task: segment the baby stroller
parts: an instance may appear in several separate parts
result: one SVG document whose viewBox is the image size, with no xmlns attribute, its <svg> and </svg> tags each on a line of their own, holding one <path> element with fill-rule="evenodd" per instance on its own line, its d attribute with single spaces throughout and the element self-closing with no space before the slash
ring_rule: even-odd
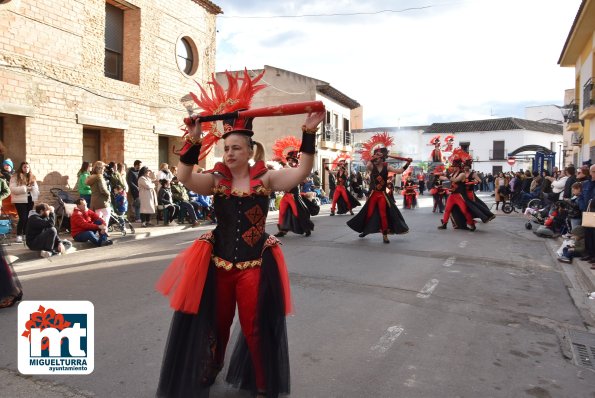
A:
<svg viewBox="0 0 595 398">
<path fill-rule="evenodd" d="M 108 225 L 108 232 L 120 232 L 123 237 L 127 234 L 127 229 L 129 229 L 131 234 L 135 234 L 135 230 L 132 224 L 128 219 L 127 214 L 118 215 L 113 208 L 110 214 L 110 219 Z"/>
<path fill-rule="evenodd" d="M 543 201 L 539 198 L 533 198 L 529 199 L 523 198 L 523 191 L 513 192 L 513 194 L 510 201 L 506 202 L 502 205 L 502 210 L 505 214 L 509 214 L 513 212 L 518 212 L 519 209 L 523 213 L 527 207 L 536 210 L 543 208 Z"/>
<path fill-rule="evenodd" d="M 62 229 L 68 232 L 70 231 L 70 217 L 75 207 L 75 199 L 71 197 L 69 193 L 59 188 L 51 188 L 50 192 L 56 200 L 56 204 L 54 212 L 56 217 L 55 220 L 58 231 L 62 230 Z"/>
</svg>

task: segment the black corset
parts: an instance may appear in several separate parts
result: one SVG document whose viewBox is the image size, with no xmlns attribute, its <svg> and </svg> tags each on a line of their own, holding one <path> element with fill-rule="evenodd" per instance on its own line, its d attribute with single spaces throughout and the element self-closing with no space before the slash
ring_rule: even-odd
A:
<svg viewBox="0 0 595 398">
<path fill-rule="evenodd" d="M 215 239 L 214 254 L 233 263 L 261 258 L 262 249 L 268 235 L 265 231 L 265 224 L 268 211 L 269 197 L 264 195 L 237 196 L 233 195 L 217 194 L 214 198 L 214 207 L 217 219 L 217 226 L 213 231 Z"/>
<path fill-rule="evenodd" d="M 373 168 L 370 176 L 371 180 L 371 185 L 374 190 L 383 192 L 386 190 L 386 186 L 388 178 L 388 168 L 387 168 L 385 164 L 380 172 L 375 165 Z"/>
</svg>

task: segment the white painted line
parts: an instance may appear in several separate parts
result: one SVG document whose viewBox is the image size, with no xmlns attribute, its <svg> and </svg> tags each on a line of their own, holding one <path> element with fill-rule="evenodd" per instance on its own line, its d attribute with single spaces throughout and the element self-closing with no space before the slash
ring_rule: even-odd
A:
<svg viewBox="0 0 595 398">
<path fill-rule="evenodd" d="M 455 262 L 456 261 L 456 257 L 452 256 L 448 258 L 447 258 L 443 264 L 443 266 L 448 267 L 452 266 Z"/>
<path fill-rule="evenodd" d="M 460 248 L 465 248 L 467 246 L 468 242 L 466 241 L 462 241 L 459 245 Z"/>
<path fill-rule="evenodd" d="M 435 289 L 439 282 L 439 280 L 435 279 L 433 279 L 426 283 L 422 289 L 417 295 L 418 298 L 422 298 L 424 299 L 430 297 L 430 296 Z"/>
<path fill-rule="evenodd" d="M 378 353 L 383 354 L 389 349 L 404 330 L 400 325 L 396 325 L 388 328 L 386 333 L 381 337 L 377 343 L 370 348 L 370 350 Z"/>
</svg>

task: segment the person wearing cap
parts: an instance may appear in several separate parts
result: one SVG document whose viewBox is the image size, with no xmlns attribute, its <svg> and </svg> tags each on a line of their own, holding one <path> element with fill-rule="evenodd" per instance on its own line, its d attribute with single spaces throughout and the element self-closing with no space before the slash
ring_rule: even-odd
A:
<svg viewBox="0 0 595 398">
<path fill-rule="evenodd" d="M 13 174 L 14 165 L 12 159 L 8 158 L 4 160 L 2 164 L 1 177 L 9 183 L 11 178 Z"/>
<path fill-rule="evenodd" d="M 289 361 L 285 317 L 292 309 L 287 270 L 278 239 L 266 233 L 265 227 L 270 191 L 286 191 L 298 185 L 312 170 L 318 126 L 326 116 L 323 109 L 312 112 L 312 107 L 304 108 L 304 114 L 309 112 L 302 127 L 301 161 L 299 167 L 268 171 L 264 161 L 264 148 L 253 140 L 252 119 L 233 112 L 248 109 L 253 95 L 264 86 L 256 84 L 263 74 L 251 78 L 246 70 L 242 78 L 227 73 L 230 90 L 225 91 L 215 79 L 208 83 L 214 86 L 211 96 L 201 87 L 201 97 L 192 96 L 202 110 L 201 117 L 224 113 L 222 133 L 212 122 L 199 123 L 195 118 L 187 118 L 186 142 L 179 152 L 178 179 L 197 194 L 214 195 L 213 204 L 219 222 L 215 229 L 203 235 L 175 259 L 158 282 L 157 289 L 170 297 L 170 304 L 175 310 L 166 349 L 157 392 L 158 397 L 191 397 L 206 396 L 222 367 L 237 304 L 241 331 L 231 358 L 226 380 L 232 385 L 249 389 L 258 397 L 274 397 L 289 393 Z M 200 174 L 192 170 L 220 138 L 224 140 L 223 161 L 216 164 L 213 169 Z"/>
</svg>

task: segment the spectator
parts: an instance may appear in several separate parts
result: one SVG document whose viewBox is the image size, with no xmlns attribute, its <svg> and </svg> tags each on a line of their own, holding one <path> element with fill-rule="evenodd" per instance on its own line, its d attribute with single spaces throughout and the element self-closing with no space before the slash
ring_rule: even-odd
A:
<svg viewBox="0 0 595 398">
<path fill-rule="evenodd" d="M 154 226 L 150 223 L 151 215 L 155 214 L 157 203 L 157 196 L 155 190 L 155 184 L 152 179 L 153 175 L 152 171 L 148 167 L 144 166 L 138 171 L 138 184 L 140 204 L 140 215 L 143 227 Z"/>
<path fill-rule="evenodd" d="M 33 208 L 35 202 L 38 198 L 39 194 L 39 189 L 36 180 L 36 178 L 31 171 L 30 165 L 26 162 L 22 162 L 17 171 L 12 177 L 10 181 L 10 189 L 13 203 L 17 211 L 19 219 L 17 225 L 17 231 L 16 242 L 21 243 L 27 230 L 27 226 L 29 213 Z"/>
<path fill-rule="evenodd" d="M 574 166 L 569 166 L 565 168 L 565 173 L 567 176 L 564 187 L 564 192 L 562 198 L 563 199 L 570 199 L 572 196 L 572 186 L 576 181 L 576 170 Z"/>
<path fill-rule="evenodd" d="M 116 163 L 111 161 L 108 167 L 111 171 L 110 178 L 110 193 L 112 193 L 113 194 L 115 187 L 118 186 L 122 187 L 125 192 L 126 190 L 127 184 L 125 180 L 125 177 L 118 172 L 117 167 L 118 167 Z"/>
<path fill-rule="evenodd" d="M 317 172 L 316 170 L 312 175 L 311 178 L 312 176 L 313 185 L 318 188 L 321 187 L 321 183 L 318 170 Z"/>
<path fill-rule="evenodd" d="M 198 215 L 200 211 L 200 205 L 195 202 L 191 202 L 186 188 L 183 184 L 179 182 L 177 177 L 174 176 L 171 183 L 171 190 L 173 198 L 174 203 L 180 206 L 180 213 L 179 220 L 182 221 L 185 215 L 192 224 L 193 227 L 199 225 L 198 219 Z"/>
<path fill-rule="evenodd" d="M 566 181 L 568 178 L 567 174 L 557 179 L 553 176 L 547 178 L 551 181 L 552 193 L 548 195 L 547 199 L 551 202 L 554 202 L 561 199 L 564 191 Z"/>
<path fill-rule="evenodd" d="M 178 205 L 174 204 L 172 192 L 170 186 L 170 181 L 166 179 L 159 180 L 161 186 L 158 192 L 157 196 L 159 205 L 163 206 L 164 210 L 163 216 L 165 225 L 168 225 L 173 222 L 177 215 L 179 214 L 180 208 Z"/>
<path fill-rule="evenodd" d="M 105 180 L 103 171 L 106 165 L 101 161 L 96 161 L 93 166 L 91 174 L 85 181 L 91 188 L 91 197 L 90 208 L 100 216 L 107 225 L 109 222 L 111 210 L 111 193 Z"/>
<path fill-rule="evenodd" d="M 9 187 L 9 183 L 3 178 L 0 177 L 0 203 L 11 195 L 11 191 Z"/>
<path fill-rule="evenodd" d="M 126 193 L 120 185 L 116 185 L 114 189 L 114 210 L 118 216 L 125 216 L 128 209 L 128 202 L 126 197 Z"/>
<path fill-rule="evenodd" d="M 577 201 L 579 207 L 582 212 L 590 211 L 589 212 L 595 211 L 595 204 L 590 202 L 595 198 L 595 165 L 590 166 L 590 167 L 590 176 L 591 178 L 583 183 L 581 194 L 578 196 Z M 585 227 L 585 255 L 580 259 L 591 263 L 591 269 L 595 269 L 595 228 Z"/>
<path fill-rule="evenodd" d="M 577 170 L 576 181 L 576 182 L 580 182 L 581 184 L 585 181 L 589 179 L 590 179 L 589 172 L 589 167 L 585 165 L 583 165 Z"/>
<path fill-rule="evenodd" d="M 75 201 L 76 206 L 70 218 L 71 234 L 74 240 L 78 242 L 89 242 L 97 246 L 105 246 L 110 245 L 114 242 L 108 239 L 107 229 L 105 221 L 98 216 L 95 212 L 87 208 L 87 204 L 84 198 L 80 198 Z"/>
<path fill-rule="evenodd" d="M 140 203 L 138 182 L 138 178 L 139 172 L 142 166 L 142 162 L 139 160 L 135 160 L 134 167 L 129 169 L 126 176 L 126 180 L 128 184 L 130 195 L 134 210 L 134 216 L 135 222 L 141 222 L 140 209 Z"/>
<path fill-rule="evenodd" d="M 0 177 L 6 180 L 7 183 L 9 183 L 13 173 L 14 166 L 12 161 L 9 157 L 3 161 L 2 166 L 1 175 Z"/>
<path fill-rule="evenodd" d="M 533 180 L 533 176 L 530 170 L 526 170 L 524 174 L 525 179 L 524 177 L 522 184 L 521 190 L 526 193 L 530 193 L 530 190 L 531 184 Z"/>
<path fill-rule="evenodd" d="M 492 173 L 488 173 L 487 177 L 488 185 L 488 191 L 492 192 L 495 190 L 494 181 L 494 175 L 493 177 Z"/>
<path fill-rule="evenodd" d="M 92 191 L 90 186 L 86 184 L 86 179 L 90 176 L 91 164 L 87 161 L 83 161 L 82 165 L 77 174 L 77 180 L 79 196 L 84 199 L 88 204 L 91 200 L 91 195 Z"/>
<path fill-rule="evenodd" d="M 118 185 L 121 185 L 125 194 L 129 191 L 128 182 L 127 184 L 126 177 L 126 172 L 127 168 L 125 164 L 123 163 L 117 163 L 116 166 L 116 170 L 119 176 L 117 180 Z"/>
<path fill-rule="evenodd" d="M 166 179 L 164 180 L 170 181 L 172 180 L 174 175 L 169 169 L 169 165 L 166 163 L 162 163 L 159 170 L 157 174 L 157 180 L 160 181 Z"/>
<path fill-rule="evenodd" d="M 504 177 L 503 173 L 501 171 L 494 181 L 495 183 L 495 197 L 496 209 L 497 211 L 501 201 L 504 205 L 508 199 L 508 196 L 510 192 L 510 189 L 508 185 L 508 179 Z"/>
<path fill-rule="evenodd" d="M 334 174 L 330 172 L 330 170 L 328 166 L 324 168 L 326 169 L 324 170 L 328 171 L 329 185 L 329 198 L 333 198 L 334 192 L 336 188 L 336 180 Z"/>
<path fill-rule="evenodd" d="M 177 173 L 178 169 L 176 166 L 170 166 L 169 169 L 175 178 L 176 175 L 177 177 Z"/>
<path fill-rule="evenodd" d="M 27 222 L 26 233 L 26 244 L 30 250 L 40 250 L 40 256 L 46 258 L 58 254 L 64 254 L 71 244 L 67 241 L 61 241 L 58 236 L 58 233 L 55 227 L 55 219 L 54 208 L 45 203 L 40 203 L 35 206 L 35 212 L 32 213 Z"/>
</svg>

